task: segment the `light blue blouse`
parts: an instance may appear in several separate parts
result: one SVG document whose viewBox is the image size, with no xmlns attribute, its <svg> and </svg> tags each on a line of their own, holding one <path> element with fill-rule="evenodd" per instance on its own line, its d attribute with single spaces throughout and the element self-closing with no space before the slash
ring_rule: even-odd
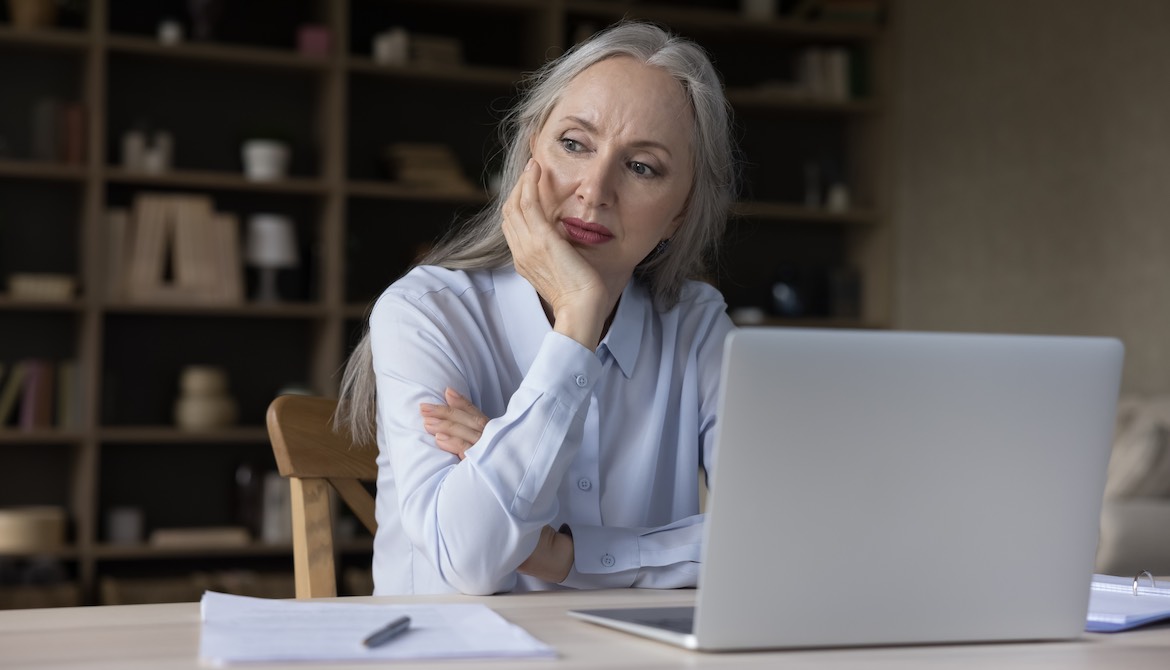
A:
<svg viewBox="0 0 1170 670">
<path fill-rule="evenodd" d="M 655 311 L 648 291 L 636 280 L 625 288 L 609 331 L 595 353 L 551 329 L 534 288 L 511 268 L 468 272 L 421 266 L 387 288 L 369 317 L 377 388 L 378 473 L 373 571 L 376 594 L 463 592 L 473 594 L 557 588 L 683 587 L 696 585 L 702 528 L 698 497 L 700 468 L 711 464 L 723 340 L 732 327 L 722 295 L 706 283 L 688 282 L 677 305 L 667 312 Z M 456 389 L 492 418 L 463 461 L 439 449 L 423 428 L 419 403 L 442 403 L 446 386 Z M 576 563 L 560 586 L 515 573 L 515 569 L 534 549 L 542 526 L 567 524 L 573 533 Z"/>
</svg>

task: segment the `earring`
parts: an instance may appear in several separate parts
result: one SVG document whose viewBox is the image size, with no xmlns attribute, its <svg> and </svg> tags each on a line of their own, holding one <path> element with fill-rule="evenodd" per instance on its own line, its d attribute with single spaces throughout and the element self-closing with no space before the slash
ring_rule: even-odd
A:
<svg viewBox="0 0 1170 670">
<path fill-rule="evenodd" d="M 668 239 L 664 239 L 659 243 L 655 249 L 655 255 L 660 255 L 666 252 L 670 246 L 670 242 L 669 237 Z"/>
</svg>

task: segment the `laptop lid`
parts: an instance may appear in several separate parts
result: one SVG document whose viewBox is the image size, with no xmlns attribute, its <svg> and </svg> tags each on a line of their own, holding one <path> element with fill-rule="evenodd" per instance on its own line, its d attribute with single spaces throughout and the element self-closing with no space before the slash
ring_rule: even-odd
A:
<svg viewBox="0 0 1170 670">
<path fill-rule="evenodd" d="M 708 650 L 906 644 L 1068 638 L 1083 632 L 1123 354 L 1120 341 L 1091 338 L 752 328 L 736 331 L 726 339 L 714 473 L 693 631 L 659 639 Z"/>
</svg>

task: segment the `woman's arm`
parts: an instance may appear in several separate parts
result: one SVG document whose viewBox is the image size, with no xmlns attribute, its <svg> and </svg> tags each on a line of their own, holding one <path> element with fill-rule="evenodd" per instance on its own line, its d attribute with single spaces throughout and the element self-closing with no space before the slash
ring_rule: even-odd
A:
<svg viewBox="0 0 1170 670">
<path fill-rule="evenodd" d="M 704 516 L 697 514 L 658 528 L 626 528 L 575 524 L 559 534 L 550 527 L 544 529 L 540 542 L 527 562 L 539 567 L 539 572 L 521 567 L 520 572 L 576 588 L 675 588 L 695 586 L 700 558 Z M 696 356 L 696 372 L 699 378 L 699 411 L 702 463 L 697 465 L 709 475 L 713 472 L 714 426 L 722 357 L 722 343 L 733 326 L 725 314 L 720 313 L 708 323 L 708 329 Z M 445 404 L 422 406 L 419 411 L 426 420 L 426 428 L 441 448 L 462 460 L 479 440 L 488 418 L 473 403 L 452 389 L 447 389 L 444 395 Z"/>
<path fill-rule="evenodd" d="M 477 333 L 445 333 L 443 316 L 429 312 L 428 306 L 393 288 L 381 299 L 370 318 L 381 446 L 379 480 L 393 483 L 379 489 L 397 490 L 398 500 L 378 503 L 398 505 L 404 532 L 449 585 L 465 593 L 485 594 L 513 588 L 516 569 L 533 553 L 543 529 L 558 514 L 556 491 L 581 442 L 585 410 L 593 384 L 602 371 L 597 355 L 557 332 L 547 335 L 531 367 L 501 416 L 486 422 L 476 448 L 463 461 L 438 448 L 424 429 L 420 404 L 439 404 L 449 383 L 472 397 L 466 364 L 460 359 L 469 339 L 483 337 Z"/>
</svg>

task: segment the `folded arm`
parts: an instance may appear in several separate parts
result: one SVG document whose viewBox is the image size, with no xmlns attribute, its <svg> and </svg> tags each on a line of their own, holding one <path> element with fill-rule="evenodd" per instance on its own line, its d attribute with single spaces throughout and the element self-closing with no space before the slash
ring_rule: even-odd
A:
<svg viewBox="0 0 1170 670">
<path fill-rule="evenodd" d="M 462 460 L 435 447 L 435 440 L 424 430 L 419 405 L 440 403 L 449 384 L 471 398 L 467 377 L 457 362 L 456 348 L 420 306 L 392 293 L 383 299 L 371 317 L 382 457 L 390 466 L 385 476 L 395 479 L 404 532 L 435 567 L 445 581 L 464 593 L 483 594 L 512 589 L 516 569 L 528 558 L 540 541 L 541 533 L 558 512 L 556 491 L 580 444 L 585 412 L 594 380 L 599 376 L 601 366 L 595 355 L 571 339 L 550 332 L 523 382 L 512 396 L 502 416 L 486 422 L 476 447 Z"/>
</svg>

